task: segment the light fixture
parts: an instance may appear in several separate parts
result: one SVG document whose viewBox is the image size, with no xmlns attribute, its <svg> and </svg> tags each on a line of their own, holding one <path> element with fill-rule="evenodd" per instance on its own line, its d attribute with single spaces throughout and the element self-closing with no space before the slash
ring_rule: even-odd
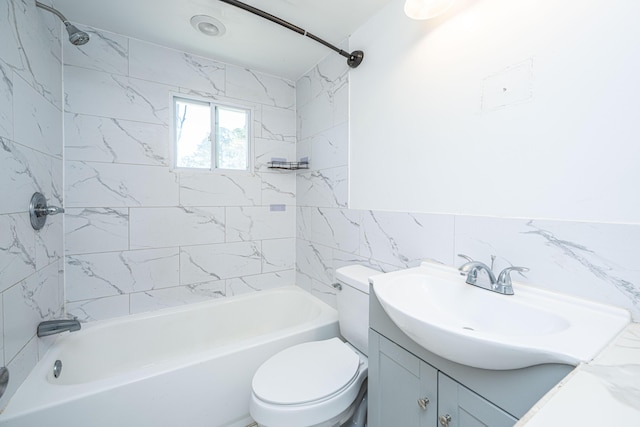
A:
<svg viewBox="0 0 640 427">
<path fill-rule="evenodd" d="M 438 16 L 446 12 L 451 6 L 454 0 L 406 0 L 404 7 L 405 14 L 411 19 L 422 20 L 430 19 Z"/>
<path fill-rule="evenodd" d="M 214 37 L 221 36 L 226 32 L 226 28 L 222 22 L 217 19 L 207 15 L 194 15 L 190 21 L 192 26 L 198 31 L 205 35 Z"/>
</svg>

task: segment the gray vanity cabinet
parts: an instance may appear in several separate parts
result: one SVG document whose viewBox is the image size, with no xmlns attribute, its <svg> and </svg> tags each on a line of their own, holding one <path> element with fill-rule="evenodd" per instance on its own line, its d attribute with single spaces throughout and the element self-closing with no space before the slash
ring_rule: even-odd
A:
<svg viewBox="0 0 640 427">
<path fill-rule="evenodd" d="M 441 425 L 448 425 L 448 427 L 512 427 L 518 420 L 483 398 L 447 376 L 439 372 L 438 377 L 438 392 L 439 402 L 438 407 L 439 419 L 442 417 Z"/>
<path fill-rule="evenodd" d="M 458 364 L 440 357 L 428 351 L 406 336 L 388 317 L 379 303 L 372 287 L 370 294 L 369 369 L 369 392 L 368 427 L 511 427 L 548 391 L 572 370 L 574 366 L 558 364 L 539 365 L 517 370 L 501 371 L 480 369 Z"/>
<path fill-rule="evenodd" d="M 437 422 L 438 396 L 438 374 L 437 370 L 395 344 L 375 334 L 374 339 L 370 336 L 369 381 L 369 427 L 435 427 Z"/>
<path fill-rule="evenodd" d="M 511 427 L 516 423 L 517 419 L 397 345 L 373 331 L 370 335 L 369 380 L 369 427 Z"/>
</svg>

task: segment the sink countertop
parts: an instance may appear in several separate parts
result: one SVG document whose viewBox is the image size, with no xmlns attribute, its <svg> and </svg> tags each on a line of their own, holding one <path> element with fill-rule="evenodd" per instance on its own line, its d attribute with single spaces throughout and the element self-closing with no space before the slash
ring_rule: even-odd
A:
<svg viewBox="0 0 640 427">
<path fill-rule="evenodd" d="M 640 323 L 631 323 L 595 358 L 591 362 L 580 365 L 550 391 L 517 423 L 515 427 L 564 427 L 570 425 L 585 427 L 609 425 L 640 425 Z"/>
</svg>

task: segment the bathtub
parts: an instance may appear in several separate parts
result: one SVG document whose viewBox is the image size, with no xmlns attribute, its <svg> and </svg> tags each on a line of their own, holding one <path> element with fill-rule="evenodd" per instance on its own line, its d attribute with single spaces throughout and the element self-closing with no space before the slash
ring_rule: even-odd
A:
<svg viewBox="0 0 640 427">
<path fill-rule="evenodd" d="M 237 296 L 88 324 L 80 331 L 60 335 L 15 394 L 0 417 L 0 426 L 15 427 L 49 425 L 71 427 L 180 427 L 243 427 L 252 422 L 249 416 L 250 385 L 253 374 L 266 359 L 283 349 L 302 342 L 331 338 L 339 335 L 336 311 L 308 293 L 292 286 Z M 53 367 L 56 360 L 62 361 L 62 371 L 58 378 L 54 378 Z"/>
</svg>

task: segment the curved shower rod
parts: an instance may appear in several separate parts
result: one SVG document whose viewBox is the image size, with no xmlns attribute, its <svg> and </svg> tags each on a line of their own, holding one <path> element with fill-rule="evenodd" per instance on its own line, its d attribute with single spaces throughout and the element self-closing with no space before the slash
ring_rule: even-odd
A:
<svg viewBox="0 0 640 427">
<path fill-rule="evenodd" d="M 343 50 L 314 35 L 299 27 L 292 24 L 287 21 L 256 8 L 236 0 L 220 0 L 221 2 L 229 4 L 259 16 L 270 21 L 280 25 L 301 35 L 306 36 L 323 45 L 333 50 L 347 59 L 347 64 L 352 68 L 356 68 L 362 63 L 364 56 L 364 52 L 360 50 L 356 50 L 350 53 Z"/>
</svg>

